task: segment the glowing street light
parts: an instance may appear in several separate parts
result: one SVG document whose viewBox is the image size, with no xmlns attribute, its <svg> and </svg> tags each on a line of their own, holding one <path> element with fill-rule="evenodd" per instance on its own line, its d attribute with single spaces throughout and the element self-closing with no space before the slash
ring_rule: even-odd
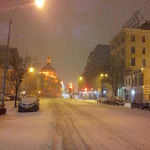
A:
<svg viewBox="0 0 150 150">
<path fill-rule="evenodd" d="M 10 34 L 11 26 L 13 18 L 17 10 L 22 6 L 28 3 L 32 3 L 35 2 L 36 6 L 40 8 L 42 8 L 44 5 L 44 0 L 28 0 L 30 1 L 26 1 L 17 6 L 13 11 L 11 17 L 9 21 L 9 27 L 8 34 L 7 45 L 6 50 L 5 63 L 4 74 L 3 79 L 3 83 L 2 98 L 1 100 L 2 104 L 2 108 L 4 108 L 4 101 L 5 89 L 6 75 L 7 69 L 8 55 L 9 48 Z"/>
<path fill-rule="evenodd" d="M 30 73 L 32 73 L 36 70 L 32 67 L 30 67 L 29 70 Z"/>
<path fill-rule="evenodd" d="M 81 75 L 79 78 L 80 81 L 84 79 L 83 78 Z"/>
<path fill-rule="evenodd" d="M 103 98 L 103 94 L 105 94 L 103 91 L 103 78 L 108 77 L 108 74 L 100 74 L 101 78 L 102 78 L 101 83 L 101 92 Z"/>
<path fill-rule="evenodd" d="M 44 0 L 36 0 L 35 3 L 37 7 L 42 8 L 43 8 L 44 4 Z"/>
</svg>

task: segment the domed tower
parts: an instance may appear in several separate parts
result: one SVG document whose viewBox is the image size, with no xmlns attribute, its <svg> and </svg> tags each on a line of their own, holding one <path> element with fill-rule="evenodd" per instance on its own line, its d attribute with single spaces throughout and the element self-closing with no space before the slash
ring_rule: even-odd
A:
<svg viewBox="0 0 150 150">
<path fill-rule="evenodd" d="M 52 65 L 51 64 L 51 59 L 49 56 L 47 59 L 47 63 L 41 70 L 40 74 L 42 74 L 48 77 L 54 78 L 58 78 L 56 76 L 56 72 Z"/>
<path fill-rule="evenodd" d="M 57 78 L 55 69 L 54 68 L 51 64 L 51 58 L 49 57 L 47 58 L 47 62 L 46 64 L 41 70 L 39 74 L 40 74 L 40 88 L 42 92 L 42 96 L 51 97 L 61 97 L 61 87 L 60 80 Z"/>
</svg>

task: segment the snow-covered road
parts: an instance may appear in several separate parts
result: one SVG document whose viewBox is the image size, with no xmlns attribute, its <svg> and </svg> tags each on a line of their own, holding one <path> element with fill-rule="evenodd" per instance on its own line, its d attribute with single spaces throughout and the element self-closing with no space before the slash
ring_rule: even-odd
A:
<svg viewBox="0 0 150 150">
<path fill-rule="evenodd" d="M 98 104 L 94 102 L 85 101 L 77 100 L 51 99 L 40 99 L 40 112 L 22 113 L 18 113 L 16 109 L 13 108 L 13 102 L 6 102 L 6 104 L 8 111 L 6 115 L 0 116 L 0 150 L 53 150 L 57 149 L 70 150 L 72 149 L 77 150 L 87 149 L 100 150 L 150 150 L 150 111 L 143 111 L 136 109 L 132 109 L 125 107 L 121 107 Z"/>
</svg>

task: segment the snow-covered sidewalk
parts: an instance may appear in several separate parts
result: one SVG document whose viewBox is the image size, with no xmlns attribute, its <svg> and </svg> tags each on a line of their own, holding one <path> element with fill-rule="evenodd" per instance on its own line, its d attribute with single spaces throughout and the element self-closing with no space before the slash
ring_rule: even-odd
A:
<svg viewBox="0 0 150 150">
<path fill-rule="evenodd" d="M 51 117 L 49 112 L 48 111 L 47 101 L 44 101 L 40 102 L 41 106 L 39 111 L 38 112 L 18 113 L 16 108 L 13 107 L 14 103 L 15 102 L 6 102 L 7 112 L 7 114 L 2 116 L 0 116 L 0 150 L 36 150 L 40 149 L 41 150 L 47 141 L 49 136 L 48 127 L 49 129 L 49 122 Z"/>
</svg>

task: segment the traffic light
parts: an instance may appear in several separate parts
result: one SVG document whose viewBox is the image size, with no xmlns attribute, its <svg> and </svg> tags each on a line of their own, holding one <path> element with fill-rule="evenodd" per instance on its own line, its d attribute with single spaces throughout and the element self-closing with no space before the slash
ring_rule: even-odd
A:
<svg viewBox="0 0 150 150">
<path fill-rule="evenodd" d="M 71 90 L 72 88 L 73 90 L 73 86 L 71 82 L 69 86 Z"/>
<path fill-rule="evenodd" d="M 87 88 L 84 88 L 84 91 L 87 92 Z"/>
</svg>

